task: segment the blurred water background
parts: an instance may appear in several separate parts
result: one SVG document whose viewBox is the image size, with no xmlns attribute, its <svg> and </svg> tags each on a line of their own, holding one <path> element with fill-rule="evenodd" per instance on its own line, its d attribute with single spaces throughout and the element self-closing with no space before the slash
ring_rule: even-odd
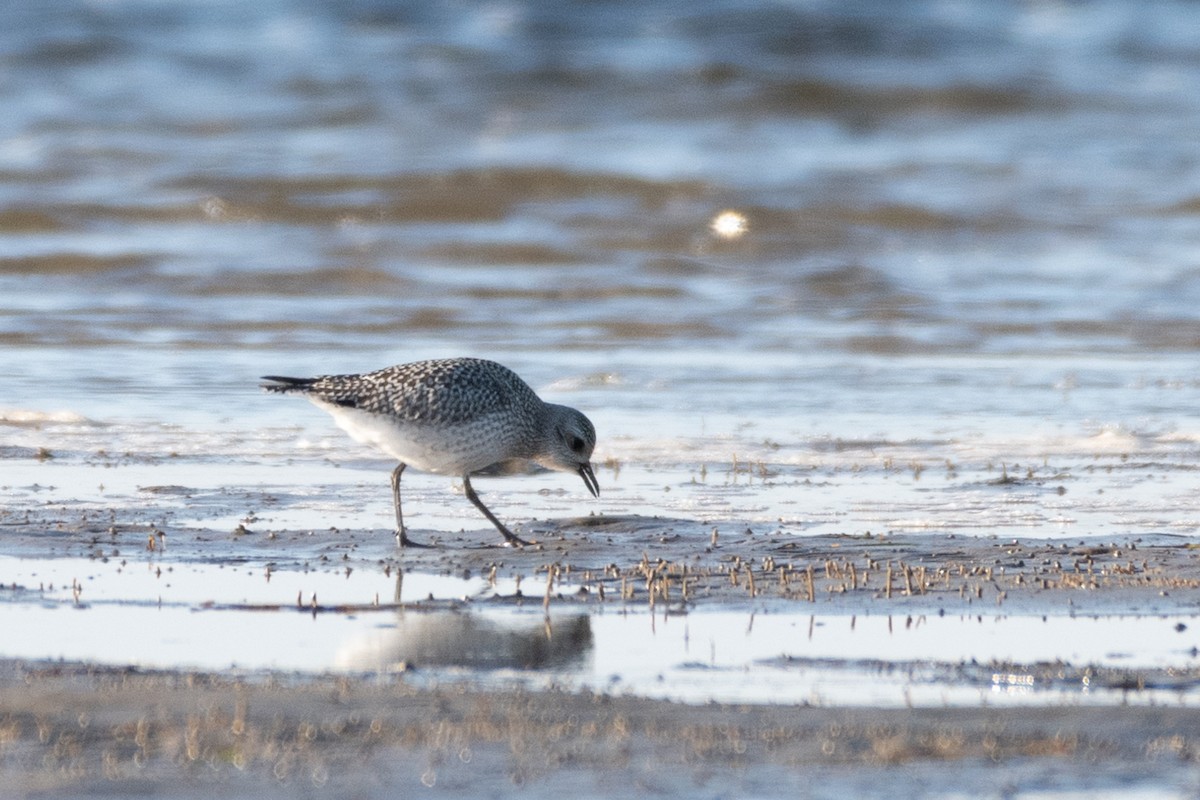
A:
<svg viewBox="0 0 1200 800">
<path fill-rule="evenodd" d="M 548 398 L 583 408 L 599 427 L 600 503 L 562 475 L 478 484 L 501 517 L 631 512 L 827 533 L 932 529 L 1006 535 L 1195 533 L 1200 331 L 1200 7 L 1191 2 L 598 2 L 393 3 L 382 0 L 314 1 L 50 0 L 7 5 L 0 37 L 0 475 L 9 520 L 103 509 L 117 520 L 224 527 L 263 509 L 254 491 L 275 492 L 270 525 L 389 527 L 388 463 L 344 439 L 320 412 L 299 401 L 258 394 L 257 376 L 361 371 L 425 357 L 476 354 L 509 364 Z M 442 478 L 409 479 L 415 528 L 487 527 Z"/>
</svg>

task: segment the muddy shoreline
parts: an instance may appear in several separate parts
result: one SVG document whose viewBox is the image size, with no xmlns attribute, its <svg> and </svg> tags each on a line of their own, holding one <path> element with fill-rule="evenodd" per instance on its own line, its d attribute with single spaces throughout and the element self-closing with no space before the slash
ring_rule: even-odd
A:
<svg viewBox="0 0 1200 800">
<path fill-rule="evenodd" d="M 1081 676 L 1126 694 L 1123 702 L 900 708 L 671 702 L 593 691 L 478 687 L 466 682 L 439 683 L 416 672 L 329 674 L 138 669 L 130 666 L 9 659 L 0 663 L 0 770 L 13 797 L 204 797 L 219 789 L 270 797 L 385 797 L 404 789 L 466 797 L 500 797 L 518 789 L 537 797 L 634 791 L 671 797 L 734 794 L 830 796 L 890 791 L 898 773 L 905 776 L 903 796 L 953 795 L 966 781 L 985 782 L 984 796 L 1065 787 L 1107 789 L 1139 782 L 1168 791 L 1193 784 L 1200 743 L 1200 713 L 1193 708 L 1138 700 L 1144 688 L 1200 682 L 1200 666 L 1192 670 L 1092 670 L 1085 664 L 1017 665 L 1070 683 Z M 260 564 L 279 570 L 383 568 L 403 573 L 520 577 L 520 591 L 462 602 L 590 611 L 621 607 L 675 615 L 716 608 L 783 609 L 852 615 L 993 614 L 1184 616 L 1197 613 L 1200 554 L 1184 537 L 1140 536 L 1117 540 L 1008 540 L 955 536 L 799 536 L 782 529 L 761 532 L 737 524 L 709 527 L 681 520 L 617 517 L 538 523 L 538 546 L 518 550 L 481 546 L 482 530 L 439 536 L 438 548 L 396 551 L 387 531 L 236 531 L 30 520 L 6 521 L 5 552 L 16 557 L 79 557 L 130 562 Z M 35 586 L 4 586 L 12 603 L 36 599 Z M 297 610 L 316 615 L 364 611 L 316 604 Z M 423 610 L 440 604 L 402 597 L 399 606 Z M 961 664 L 947 669 L 989 671 L 1003 666 Z"/>
</svg>

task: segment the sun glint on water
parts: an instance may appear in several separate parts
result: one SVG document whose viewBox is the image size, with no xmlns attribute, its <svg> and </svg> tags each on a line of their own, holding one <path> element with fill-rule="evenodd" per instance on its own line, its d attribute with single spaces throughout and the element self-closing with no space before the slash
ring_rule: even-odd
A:
<svg viewBox="0 0 1200 800">
<path fill-rule="evenodd" d="M 733 210 L 725 210 L 716 215 L 710 223 L 710 230 L 720 238 L 732 240 L 740 238 L 748 232 L 748 221 L 745 215 Z"/>
</svg>

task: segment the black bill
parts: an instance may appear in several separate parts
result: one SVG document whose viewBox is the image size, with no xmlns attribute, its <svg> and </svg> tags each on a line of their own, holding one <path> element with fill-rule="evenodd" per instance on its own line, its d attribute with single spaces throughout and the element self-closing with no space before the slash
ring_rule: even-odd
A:
<svg viewBox="0 0 1200 800">
<path fill-rule="evenodd" d="M 585 464 L 579 467 L 578 472 L 588 489 L 594 497 L 599 497 L 599 486 L 590 464 Z"/>
</svg>

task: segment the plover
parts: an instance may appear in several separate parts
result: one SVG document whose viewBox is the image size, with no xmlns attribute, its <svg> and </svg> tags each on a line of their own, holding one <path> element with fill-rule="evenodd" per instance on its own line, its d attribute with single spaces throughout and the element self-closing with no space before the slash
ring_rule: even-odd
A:
<svg viewBox="0 0 1200 800">
<path fill-rule="evenodd" d="M 512 545 L 528 545 L 500 522 L 476 495 L 469 476 L 492 466 L 512 461 L 532 461 L 546 468 L 578 473 L 593 496 L 599 497 L 599 488 L 589 461 L 595 444 L 595 428 L 586 416 L 574 408 L 543 402 L 515 372 L 493 361 L 471 358 L 452 358 L 403 364 L 368 373 L 298 378 L 264 375 L 262 387 L 271 392 L 301 394 L 332 415 L 336 424 L 358 442 L 376 447 L 399 461 L 391 475 L 397 535 L 400 546 L 418 546 L 408 537 L 401 510 L 400 479 L 406 466 L 461 477 L 467 497 Z"/>
</svg>

